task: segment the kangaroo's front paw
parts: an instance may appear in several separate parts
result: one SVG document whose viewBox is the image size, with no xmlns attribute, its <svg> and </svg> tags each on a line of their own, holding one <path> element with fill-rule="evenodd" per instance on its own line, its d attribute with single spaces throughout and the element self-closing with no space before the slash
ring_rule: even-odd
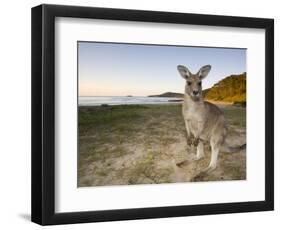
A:
<svg viewBox="0 0 281 230">
<path fill-rule="evenodd" d="M 199 138 L 194 138 L 193 140 L 193 144 L 196 148 L 198 146 L 199 142 Z"/>
<path fill-rule="evenodd" d="M 193 140 L 190 136 L 188 139 L 187 137 L 187 143 L 189 146 L 193 145 Z"/>
</svg>

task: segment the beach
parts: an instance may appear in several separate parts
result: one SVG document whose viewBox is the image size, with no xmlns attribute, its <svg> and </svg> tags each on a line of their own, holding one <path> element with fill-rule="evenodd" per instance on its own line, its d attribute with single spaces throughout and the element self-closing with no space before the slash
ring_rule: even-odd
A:
<svg viewBox="0 0 281 230">
<path fill-rule="evenodd" d="M 163 104 L 121 105 L 85 106 L 79 106 L 78 111 L 79 119 L 78 136 L 78 187 L 110 185 L 149 184 L 184 182 L 207 181 L 242 180 L 246 179 L 246 150 L 235 153 L 220 153 L 218 163 L 218 168 L 209 174 L 201 174 L 202 170 L 207 167 L 210 160 L 210 149 L 209 145 L 205 145 L 205 157 L 197 161 L 195 159 L 196 149 L 187 145 L 185 127 L 181 111 L 181 103 L 161 103 Z M 246 140 L 246 108 L 238 107 L 228 104 L 218 105 L 221 108 L 225 115 L 229 124 L 229 129 L 228 142 L 233 144 L 234 146 L 244 144 Z"/>
</svg>

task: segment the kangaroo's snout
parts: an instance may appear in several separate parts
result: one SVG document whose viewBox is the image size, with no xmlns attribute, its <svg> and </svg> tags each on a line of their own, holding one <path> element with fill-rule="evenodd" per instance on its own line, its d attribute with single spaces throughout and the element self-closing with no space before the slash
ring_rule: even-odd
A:
<svg viewBox="0 0 281 230">
<path fill-rule="evenodd" d="M 193 93 L 196 97 L 198 95 L 199 91 L 193 91 Z"/>
</svg>

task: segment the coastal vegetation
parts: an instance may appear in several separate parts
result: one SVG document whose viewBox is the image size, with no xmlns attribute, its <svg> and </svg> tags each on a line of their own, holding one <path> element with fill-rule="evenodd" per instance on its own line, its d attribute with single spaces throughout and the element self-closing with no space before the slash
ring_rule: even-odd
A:
<svg viewBox="0 0 281 230">
<path fill-rule="evenodd" d="M 205 90 L 205 99 L 209 100 L 218 101 L 230 102 L 237 103 L 245 103 L 246 101 L 246 73 L 242 73 L 244 74 L 236 75 L 232 75 L 227 77 L 215 84 L 209 89 Z"/>
<path fill-rule="evenodd" d="M 210 88 L 203 90 L 203 95 L 205 99 L 206 100 L 232 103 L 235 105 L 242 106 L 246 107 L 246 74 L 244 71 L 244 73 L 237 75 L 231 75 L 226 77 L 220 81 L 215 84 Z M 170 92 L 165 92 L 165 93 L 157 95 L 151 95 L 148 97 L 173 97 L 182 98 L 184 94 L 180 93 Z"/>
</svg>

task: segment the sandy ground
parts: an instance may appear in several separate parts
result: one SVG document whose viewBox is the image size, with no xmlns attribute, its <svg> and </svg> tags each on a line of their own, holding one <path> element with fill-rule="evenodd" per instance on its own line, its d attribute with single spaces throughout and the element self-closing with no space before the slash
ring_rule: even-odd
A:
<svg viewBox="0 0 281 230">
<path fill-rule="evenodd" d="M 235 153 L 220 153 L 218 163 L 218 168 L 209 174 L 201 173 L 208 166 L 210 159 L 210 148 L 208 144 L 205 145 L 205 157 L 199 160 L 195 160 L 195 148 L 187 145 L 186 135 L 184 125 L 180 111 L 180 105 L 176 105 L 163 108 L 154 106 L 134 109 L 134 115 L 123 118 L 126 114 L 130 114 L 132 111 L 122 114 L 121 109 L 110 113 L 116 114 L 117 121 L 107 126 L 115 117 L 111 118 L 102 122 L 98 119 L 91 120 L 86 124 L 81 123 L 79 127 L 79 143 L 78 186 L 97 186 L 104 185 L 143 184 L 164 183 L 206 181 L 237 180 L 241 180 L 246 179 L 246 151 L 242 151 Z M 229 115 L 230 130 L 228 138 L 228 142 L 235 146 L 245 143 L 246 137 L 246 128 L 238 124 L 231 111 Z M 80 109 L 80 114 L 89 116 L 88 120 L 97 113 L 96 108 Z M 245 110 L 239 108 L 239 113 L 245 113 Z M 229 105 L 223 105 L 224 108 Z"/>
</svg>

